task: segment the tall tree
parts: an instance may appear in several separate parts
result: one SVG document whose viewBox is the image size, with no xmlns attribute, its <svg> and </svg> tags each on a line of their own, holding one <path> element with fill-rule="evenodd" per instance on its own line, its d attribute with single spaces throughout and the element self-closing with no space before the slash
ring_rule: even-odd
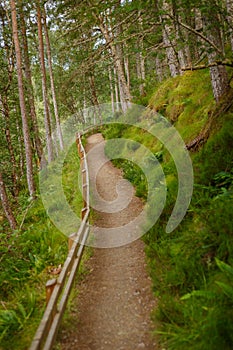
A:
<svg viewBox="0 0 233 350">
<path fill-rule="evenodd" d="M 51 89 L 52 96 L 53 102 L 54 110 L 56 125 L 57 136 L 59 141 L 60 149 L 63 150 L 64 146 L 62 133 L 59 115 L 58 111 L 58 107 L 55 89 L 54 78 L 52 63 L 51 47 L 50 43 L 49 34 L 47 24 L 46 12 L 44 6 L 42 8 L 43 22 L 45 37 L 46 46 L 47 50 L 47 55 L 49 72 Z"/>
<path fill-rule="evenodd" d="M 12 135 L 14 131 L 12 133 L 12 122 L 10 116 L 9 98 L 12 100 L 12 93 L 11 91 L 14 79 L 14 55 L 15 55 L 11 36 L 12 34 L 9 30 L 6 21 L 10 22 L 9 21 L 9 16 L 6 9 L 1 6 L 0 16 L 1 20 L 2 37 L 1 38 L 2 50 L 0 59 L 2 60 L 0 64 L 2 69 L 1 71 L 0 102 L 0 108 L 2 116 L 3 124 L 3 128 L 5 135 L 6 147 L 8 151 L 10 162 L 12 185 L 12 189 L 11 191 L 14 197 L 17 198 L 19 191 L 18 181 L 19 177 L 17 170 L 16 154 L 13 146 Z"/>
<path fill-rule="evenodd" d="M 20 5 L 20 9 L 19 13 L 20 17 L 20 27 L 22 36 L 23 52 L 24 59 L 25 75 L 27 83 L 26 87 L 27 87 L 26 91 L 27 93 L 28 101 L 30 109 L 30 114 L 32 122 L 33 130 L 33 137 L 35 141 L 35 146 L 38 158 L 41 163 L 42 167 L 44 165 L 45 161 L 43 155 L 43 150 L 42 143 L 40 138 L 37 118 L 34 99 L 34 94 L 32 81 L 32 77 L 30 63 L 28 44 L 27 35 L 26 31 L 27 31 L 23 8 L 22 0 L 19 1 Z"/>
<path fill-rule="evenodd" d="M 141 37 L 139 37 L 137 41 L 138 45 L 138 51 L 136 54 L 136 67 L 137 77 L 140 83 L 139 88 L 141 97 L 142 96 L 145 94 L 145 59 L 143 55 L 143 38 Z M 139 21 L 140 26 L 142 26 L 142 20 Z"/>
<path fill-rule="evenodd" d="M 207 37 L 216 47 L 207 47 L 207 51 L 208 63 L 211 64 L 215 62 L 220 58 L 220 59 L 225 56 L 224 49 L 220 27 L 218 8 L 217 3 L 213 2 L 212 10 L 210 14 L 209 9 L 206 5 L 202 13 L 203 15 L 203 21 L 204 31 Z M 225 66 L 221 65 L 217 65 L 210 68 L 210 73 L 213 92 L 215 99 L 218 102 L 222 95 L 229 90 L 229 84 L 227 71 Z"/>
<path fill-rule="evenodd" d="M 36 4 L 37 16 L 38 37 L 39 45 L 39 53 L 41 70 L 42 82 L 42 90 L 44 109 L 44 120 L 46 135 L 46 143 L 48 155 L 48 162 L 50 163 L 53 159 L 53 146 L 51 130 L 51 117 L 49 111 L 49 103 L 48 98 L 47 83 L 46 72 L 45 63 L 44 46 L 43 37 L 42 24 L 41 7 L 40 0 L 37 0 Z"/>
<path fill-rule="evenodd" d="M 122 98 L 122 106 L 125 111 L 127 109 L 131 100 L 131 96 L 126 79 L 124 71 L 123 60 L 123 56 L 122 58 L 121 53 L 120 45 L 116 45 L 114 41 L 114 34 L 111 30 L 103 14 L 99 12 L 97 8 L 93 6 L 92 2 L 88 0 L 88 3 L 92 9 L 92 14 L 106 42 L 106 45 L 110 48 L 113 60 L 115 66 L 119 81 L 119 85 Z M 119 24 L 116 28 L 117 37 L 121 32 L 121 28 Z"/>
<path fill-rule="evenodd" d="M 18 33 L 17 12 L 16 8 L 16 4 L 14 0 L 11 0 L 10 3 L 11 9 L 12 25 L 13 37 L 15 49 L 17 69 L 18 86 L 19 94 L 19 99 L 21 112 L 23 131 L 25 151 L 26 161 L 26 171 L 28 187 L 29 193 L 33 198 L 35 194 L 35 185 L 33 177 L 33 172 L 32 149 L 30 136 L 30 132 L 28 122 L 27 112 L 25 100 L 23 80 L 22 65 L 22 59 L 21 50 Z"/>
<path fill-rule="evenodd" d="M 110 93 L 111 99 L 112 113 L 116 112 L 115 111 L 115 107 L 114 92 L 113 82 L 112 73 L 112 69 L 110 65 L 108 67 L 109 79 L 109 83 Z"/>
<path fill-rule="evenodd" d="M 174 21 L 170 18 L 170 15 L 172 15 L 172 8 L 168 1 L 166 0 L 164 1 L 163 2 L 162 9 L 164 13 L 161 16 L 163 39 L 164 46 L 166 50 L 166 52 L 167 60 L 170 71 L 171 76 L 174 77 L 180 74 L 180 64 L 178 59 L 178 55 L 176 50 L 176 46 L 175 29 L 175 25 Z"/>
</svg>

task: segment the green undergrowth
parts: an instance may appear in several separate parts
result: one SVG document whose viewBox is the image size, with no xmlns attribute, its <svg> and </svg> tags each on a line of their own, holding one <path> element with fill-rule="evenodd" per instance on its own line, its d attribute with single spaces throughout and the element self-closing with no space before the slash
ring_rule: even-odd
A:
<svg viewBox="0 0 233 350">
<path fill-rule="evenodd" d="M 106 127 L 104 134 L 107 139 L 120 137 L 127 139 L 121 150 L 122 157 L 114 161 L 117 166 L 122 167 L 125 175 L 135 185 L 137 193 L 146 200 L 146 179 L 138 168 L 132 162 L 122 159 L 127 150 L 136 156 L 140 149 L 137 145 L 132 146 L 128 140 L 134 140 L 150 149 L 160 163 L 166 176 L 167 188 L 167 200 L 162 214 L 157 222 L 143 238 L 146 245 L 147 260 L 153 283 L 153 290 L 158 302 L 152 316 L 155 323 L 156 333 L 159 337 L 160 349 L 175 350 L 191 349 L 196 350 L 217 350 L 221 349 L 228 350 L 233 349 L 233 226 L 232 222 L 233 200 L 233 111 L 229 111 L 223 115 L 219 116 L 205 145 L 197 152 L 190 152 L 194 171 L 194 186 L 192 200 L 185 217 L 180 225 L 172 233 L 166 233 L 165 229 L 175 203 L 178 187 L 177 176 L 174 162 L 164 146 L 146 131 L 137 127 L 127 126 L 123 124 L 117 124 Z M 198 135 L 207 119 L 208 113 L 215 103 L 211 94 L 210 81 L 206 71 L 188 73 L 183 76 L 165 81 L 156 91 L 150 102 L 150 108 L 147 113 L 146 117 L 151 126 L 157 121 L 153 119 L 151 110 L 161 113 L 172 122 L 187 143 Z M 112 150 L 107 143 L 106 150 L 107 155 L 112 156 Z"/>
<path fill-rule="evenodd" d="M 185 142 L 193 138 L 198 134 L 208 118 L 208 112 L 214 103 L 208 69 L 204 71 L 187 72 L 182 76 L 180 77 L 168 79 L 156 92 L 151 99 L 149 105 L 153 110 L 157 111 L 174 123 Z"/>
<path fill-rule="evenodd" d="M 22 210 L 17 217 L 18 222 L 21 222 L 21 228 L 13 233 L 7 233 L 7 227 L 5 227 L 5 233 L 1 234 L 1 253 L 0 282 L 1 286 L 0 293 L 0 348 L 5 350 L 24 349 L 28 348 L 40 321 L 45 307 L 45 285 L 47 280 L 58 277 L 52 273 L 56 267 L 62 266 L 66 258 L 68 251 L 68 238 L 58 230 L 50 220 L 45 210 L 39 195 L 35 201 L 29 203 L 22 194 L 19 200 L 19 205 Z M 80 216 L 80 212 L 82 207 L 82 199 L 78 187 L 78 176 L 79 162 L 75 144 L 70 148 L 63 165 L 62 182 L 66 198 L 73 210 Z M 88 249 L 84 254 L 84 260 L 89 257 L 90 252 Z M 85 273 L 85 269 L 81 263 L 80 274 Z"/>
</svg>

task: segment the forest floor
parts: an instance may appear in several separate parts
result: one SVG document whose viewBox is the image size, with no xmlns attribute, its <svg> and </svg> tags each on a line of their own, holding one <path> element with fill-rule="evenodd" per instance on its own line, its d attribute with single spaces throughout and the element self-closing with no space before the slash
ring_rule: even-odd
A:
<svg viewBox="0 0 233 350">
<path fill-rule="evenodd" d="M 73 349 L 86 350 L 131 350 L 142 349 L 153 350 L 157 348 L 155 339 L 152 335 L 153 326 L 150 315 L 156 304 L 152 292 L 151 281 L 147 271 L 144 250 L 144 243 L 139 239 L 131 243 L 117 248 L 95 248 L 92 256 L 87 263 L 88 274 L 77 284 L 78 294 L 74 301 L 74 307 L 71 315 L 72 325 L 69 329 L 65 328 L 60 330 L 58 340 L 59 348 L 63 350 Z M 104 140 L 101 134 L 94 134 L 87 139 L 86 151 L 90 151 L 97 144 L 102 145 L 102 151 L 98 153 L 98 157 L 103 157 L 105 163 L 98 172 L 96 184 L 99 195 L 107 201 L 112 201 L 116 196 L 116 183 L 123 179 L 121 170 L 115 168 L 111 162 L 107 160 L 104 151 Z M 94 225 L 101 227 L 118 227 L 130 221 L 141 212 L 143 205 L 141 200 L 133 195 L 130 203 L 126 208 L 116 213 L 94 212 Z M 91 181 L 97 165 L 95 152 L 88 159 L 88 163 Z"/>
</svg>

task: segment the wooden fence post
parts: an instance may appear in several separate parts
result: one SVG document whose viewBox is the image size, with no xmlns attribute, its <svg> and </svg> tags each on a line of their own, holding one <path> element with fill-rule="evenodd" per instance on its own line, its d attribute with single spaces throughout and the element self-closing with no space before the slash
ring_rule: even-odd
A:
<svg viewBox="0 0 233 350">
<path fill-rule="evenodd" d="M 71 234 L 68 238 L 68 247 L 70 252 L 65 262 L 60 275 L 57 279 L 48 280 L 46 284 L 46 305 L 47 307 L 33 340 L 31 345 L 30 350 L 35 350 L 42 349 L 43 344 L 45 344 L 46 349 L 51 349 L 56 338 L 57 331 L 69 297 L 76 272 L 78 270 L 84 248 L 89 232 L 89 222 L 88 220 L 90 212 L 89 201 L 89 180 L 87 163 L 85 150 L 82 144 L 81 137 L 81 133 L 77 134 L 76 142 L 81 164 L 80 165 L 82 173 L 81 176 L 82 182 L 83 204 L 83 208 L 81 213 L 82 219 L 86 218 L 81 224 L 77 233 Z M 81 243 L 78 243 L 79 239 Z"/>
<path fill-rule="evenodd" d="M 83 220 L 87 211 L 87 209 L 88 208 L 84 207 L 81 212 L 81 219 Z"/>
<path fill-rule="evenodd" d="M 46 284 L 46 305 L 47 305 L 49 301 L 55 286 L 57 283 L 57 279 L 50 279 L 52 280 L 48 280 Z"/>
<path fill-rule="evenodd" d="M 76 238 L 76 233 L 74 233 L 70 235 L 68 239 L 68 250 L 70 251 L 72 247 L 74 240 L 75 236 Z"/>
</svg>

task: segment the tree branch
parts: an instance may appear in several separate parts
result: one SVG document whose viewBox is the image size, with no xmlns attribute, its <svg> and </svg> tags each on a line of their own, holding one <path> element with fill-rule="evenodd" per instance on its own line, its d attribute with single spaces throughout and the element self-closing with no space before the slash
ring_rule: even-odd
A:
<svg viewBox="0 0 233 350">
<path fill-rule="evenodd" d="M 192 67 L 182 67 L 181 70 L 184 71 L 200 70 L 209 68 L 219 66 L 219 65 L 233 67 L 233 61 L 227 59 L 225 60 L 218 60 L 214 62 L 210 63 L 206 65 L 200 65 Z"/>
<path fill-rule="evenodd" d="M 176 21 L 179 25 L 188 30 L 196 35 L 200 37 L 205 41 L 209 43 L 221 56 L 222 54 L 222 52 L 214 43 L 201 33 L 193 28 L 182 22 L 178 20 L 179 19 L 169 14 L 166 15 L 172 19 L 172 20 Z"/>
</svg>

